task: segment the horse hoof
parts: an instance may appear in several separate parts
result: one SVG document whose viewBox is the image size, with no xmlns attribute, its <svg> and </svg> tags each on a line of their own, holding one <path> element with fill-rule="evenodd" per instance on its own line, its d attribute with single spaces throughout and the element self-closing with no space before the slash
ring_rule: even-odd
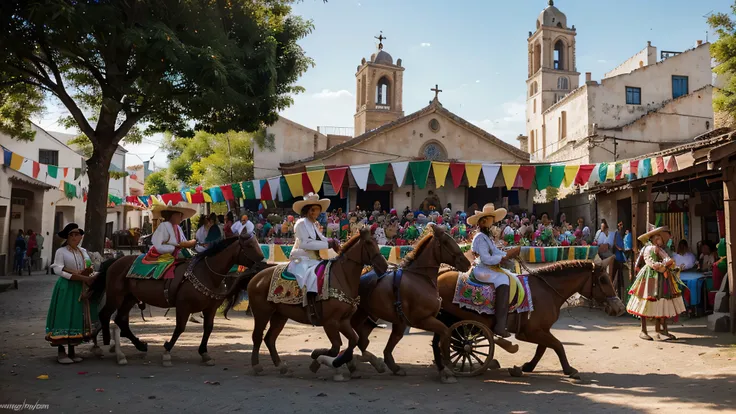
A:
<svg viewBox="0 0 736 414">
<path fill-rule="evenodd" d="M 213 359 L 209 359 L 209 360 L 204 361 L 205 365 L 208 366 L 215 366 L 215 361 Z"/>
<path fill-rule="evenodd" d="M 264 370 L 262 366 L 259 364 L 257 364 L 252 366 L 253 374 L 256 375 L 260 375 L 262 374 Z"/>
<path fill-rule="evenodd" d="M 309 368 L 311 372 L 316 373 L 319 371 L 321 364 L 316 359 L 312 361 Z"/>
<path fill-rule="evenodd" d="M 101 357 L 105 354 L 99 346 L 94 346 L 91 350 L 92 354 L 97 357 Z"/>
<path fill-rule="evenodd" d="M 529 364 L 531 363 L 524 363 L 522 366 L 522 371 L 525 372 L 530 373 L 534 371 L 535 367 L 536 366 Z"/>
<path fill-rule="evenodd" d="M 136 348 L 138 351 L 146 353 L 148 350 L 148 348 L 147 343 L 143 342 L 141 342 L 136 345 Z"/>
<path fill-rule="evenodd" d="M 349 380 L 349 378 L 346 378 L 342 373 L 338 373 L 333 376 L 333 381 L 338 382 L 345 382 Z"/>
<path fill-rule="evenodd" d="M 351 374 L 357 371 L 357 365 L 355 361 L 355 359 L 352 360 L 346 364 L 348 369 Z"/>
<path fill-rule="evenodd" d="M 509 347 L 508 346 L 507 352 L 512 354 L 517 353 L 519 349 L 519 345 L 518 344 L 514 344 Z"/>
<path fill-rule="evenodd" d="M 576 369 L 572 368 L 571 369 L 570 371 L 565 373 L 569 378 L 578 380 L 581 378 L 578 371 Z"/>
<path fill-rule="evenodd" d="M 495 359 L 493 359 L 489 365 L 489 369 L 494 370 L 500 369 L 501 367 L 499 362 Z"/>
<path fill-rule="evenodd" d="M 523 372 L 521 368 L 517 366 L 512 367 L 514 368 L 509 368 L 508 370 L 509 374 L 513 377 L 521 377 L 523 376 Z"/>
<path fill-rule="evenodd" d="M 287 377 L 292 377 L 293 375 L 293 373 L 286 363 L 283 363 L 279 366 L 278 366 L 280 374 Z"/>
<path fill-rule="evenodd" d="M 445 375 L 441 375 L 441 383 L 444 384 L 454 384 L 458 382 L 457 378 L 454 376 Z"/>
<path fill-rule="evenodd" d="M 127 363 L 128 363 L 126 358 L 121 358 L 123 359 L 118 359 L 117 362 L 118 365 L 127 365 Z"/>
<path fill-rule="evenodd" d="M 385 373 L 387 368 L 386 364 L 379 360 L 379 363 L 378 363 L 374 366 L 377 372 L 380 373 Z"/>
<path fill-rule="evenodd" d="M 115 347 L 116 349 L 115 344 L 115 343 L 114 341 L 112 342 L 111 343 L 109 347 L 109 353 L 114 353 L 116 352 Z"/>
<path fill-rule="evenodd" d="M 397 376 L 405 377 L 407 375 L 405 370 L 402 368 L 398 368 L 397 370 L 393 371 L 393 374 Z"/>
</svg>

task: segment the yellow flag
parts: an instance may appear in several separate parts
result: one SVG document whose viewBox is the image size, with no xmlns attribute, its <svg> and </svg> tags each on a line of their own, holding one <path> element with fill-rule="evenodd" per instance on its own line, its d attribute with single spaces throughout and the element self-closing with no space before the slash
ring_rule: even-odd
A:
<svg viewBox="0 0 736 414">
<path fill-rule="evenodd" d="M 211 203 L 213 202 L 211 197 L 209 193 L 210 192 L 204 191 L 202 193 L 205 203 Z"/>
<path fill-rule="evenodd" d="M 299 197 L 304 195 L 302 183 L 302 173 L 296 173 L 294 174 L 289 174 L 284 176 L 292 196 L 295 197 Z"/>
<path fill-rule="evenodd" d="M 508 190 L 511 190 L 515 181 L 519 168 L 520 170 L 520 165 L 502 165 L 501 167 L 504 181 Z"/>
<path fill-rule="evenodd" d="M 575 248 L 574 246 L 570 246 L 568 249 L 568 260 L 575 260 Z"/>
<path fill-rule="evenodd" d="M 476 187 L 482 167 L 482 164 L 473 164 L 465 163 L 465 170 L 468 181 L 468 185 L 473 188 Z"/>
<path fill-rule="evenodd" d="M 188 203 L 192 203 L 191 192 L 187 192 L 185 193 L 186 195 L 187 201 Z"/>
<path fill-rule="evenodd" d="M 165 204 L 158 198 L 158 195 L 152 195 L 151 198 L 151 205 L 161 205 Z M 208 196 L 209 195 L 205 193 L 206 196 L 204 197 L 207 198 Z M 211 201 L 211 197 L 209 201 L 210 203 Z"/>
<path fill-rule="evenodd" d="M 274 257 L 274 262 L 279 263 L 289 262 L 289 260 L 284 253 L 280 245 L 274 245 L 273 253 Z"/>
<path fill-rule="evenodd" d="M 318 170 L 308 171 L 307 174 L 313 189 L 315 193 L 318 193 L 321 189 L 325 173 L 325 169 L 320 169 Z"/>
<path fill-rule="evenodd" d="M 24 159 L 24 157 L 20 155 L 13 152 L 11 158 L 10 164 L 10 168 L 14 170 L 19 170 L 21 167 L 23 163 Z"/>
<path fill-rule="evenodd" d="M 450 162 L 438 162 L 432 161 L 432 168 L 434 172 L 434 176 L 437 188 L 445 186 L 446 177 L 449 170 Z"/>
<path fill-rule="evenodd" d="M 609 162 L 608 167 L 606 174 L 606 178 L 607 182 L 609 180 L 614 181 L 615 179 L 615 171 L 616 163 L 610 163 Z"/>
<path fill-rule="evenodd" d="M 570 165 L 566 166 L 565 165 L 563 184 L 565 187 L 569 187 L 574 184 L 574 181 L 578 172 L 580 165 Z"/>
</svg>

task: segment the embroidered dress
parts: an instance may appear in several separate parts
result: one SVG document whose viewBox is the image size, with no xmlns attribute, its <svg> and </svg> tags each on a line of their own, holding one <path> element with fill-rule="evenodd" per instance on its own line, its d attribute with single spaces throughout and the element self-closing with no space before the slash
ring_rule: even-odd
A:
<svg viewBox="0 0 736 414">
<path fill-rule="evenodd" d="M 295 276 L 300 288 L 308 292 L 318 292 L 317 279 L 315 271 L 322 261 L 319 255 L 319 250 L 324 250 L 329 248 L 328 241 L 320 232 L 317 227 L 318 223 L 313 223 L 305 218 L 301 218 L 296 223 L 294 227 L 296 241 L 293 247 L 290 257 L 291 261 L 288 267 L 288 271 Z"/>
<path fill-rule="evenodd" d="M 679 278 L 680 268 L 670 268 L 663 272 L 655 271 L 654 266 L 664 264 L 670 257 L 664 250 L 648 242 L 641 253 L 645 263 L 644 267 L 640 270 L 629 291 L 630 297 L 627 307 L 627 312 L 638 317 L 655 318 L 669 318 L 677 316 L 686 311 L 680 287 L 681 282 Z"/>
<path fill-rule="evenodd" d="M 491 239 L 491 238 L 482 232 L 478 232 L 474 237 L 472 243 L 471 250 L 479 256 L 475 259 L 474 276 L 477 280 L 486 283 L 491 283 L 496 286 L 505 285 L 509 285 L 509 279 L 513 274 L 500 266 L 501 261 L 506 257 L 506 253 L 499 249 Z"/>
<path fill-rule="evenodd" d="M 60 275 L 53 290 L 46 321 L 46 334 L 45 339 L 50 342 L 52 346 L 65 345 L 76 345 L 90 340 L 93 327 L 98 319 L 98 303 L 82 298 L 84 290 L 84 282 L 70 280 L 72 275 L 64 270 L 65 268 L 76 272 L 80 272 L 93 265 L 85 249 L 63 246 L 56 251 L 54 262 L 51 266 L 55 274 Z"/>
<path fill-rule="evenodd" d="M 154 279 L 160 279 L 175 262 L 176 259 L 185 259 L 192 256 L 187 249 L 181 249 L 176 246 L 186 239 L 180 226 L 175 226 L 168 222 L 163 222 L 158 226 L 151 239 L 153 245 L 146 254 L 137 258 L 129 271 L 129 277 L 143 279 L 153 278 Z"/>
</svg>

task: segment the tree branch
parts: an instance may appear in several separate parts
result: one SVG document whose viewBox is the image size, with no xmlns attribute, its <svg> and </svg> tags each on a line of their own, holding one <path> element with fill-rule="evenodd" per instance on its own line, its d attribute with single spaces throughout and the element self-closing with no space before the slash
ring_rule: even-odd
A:
<svg viewBox="0 0 736 414">
<path fill-rule="evenodd" d="M 126 113 L 126 118 L 120 126 L 114 133 L 114 139 L 116 143 L 120 141 L 130 130 L 143 116 L 143 113 L 140 112 L 133 114 Z"/>
</svg>

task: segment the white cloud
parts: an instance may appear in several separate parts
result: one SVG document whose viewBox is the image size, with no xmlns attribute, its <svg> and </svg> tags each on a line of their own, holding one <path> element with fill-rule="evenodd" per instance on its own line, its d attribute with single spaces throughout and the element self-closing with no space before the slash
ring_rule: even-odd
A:
<svg viewBox="0 0 736 414">
<path fill-rule="evenodd" d="M 515 100 L 506 102 L 502 104 L 503 111 L 503 115 L 497 118 L 491 119 L 486 119 L 477 121 L 471 120 L 470 122 L 512 145 L 519 145 L 515 138 L 520 134 L 524 134 L 525 130 L 526 106 L 524 100 L 524 96 L 521 96 Z"/>
<path fill-rule="evenodd" d="M 603 59 L 598 59 L 597 62 L 600 63 L 607 63 L 607 60 Z"/>
<path fill-rule="evenodd" d="M 427 42 L 424 42 L 420 43 L 420 46 L 423 47 L 430 47 L 431 45 L 431 44 Z"/>
<path fill-rule="evenodd" d="M 475 83 L 480 83 L 481 81 L 480 80 L 476 80 Z"/>
<path fill-rule="evenodd" d="M 353 95 L 348 90 L 342 89 L 343 90 L 332 91 L 328 89 L 323 89 L 321 92 L 313 94 L 313 97 L 317 99 L 339 99 L 347 97 L 352 97 Z"/>
</svg>

